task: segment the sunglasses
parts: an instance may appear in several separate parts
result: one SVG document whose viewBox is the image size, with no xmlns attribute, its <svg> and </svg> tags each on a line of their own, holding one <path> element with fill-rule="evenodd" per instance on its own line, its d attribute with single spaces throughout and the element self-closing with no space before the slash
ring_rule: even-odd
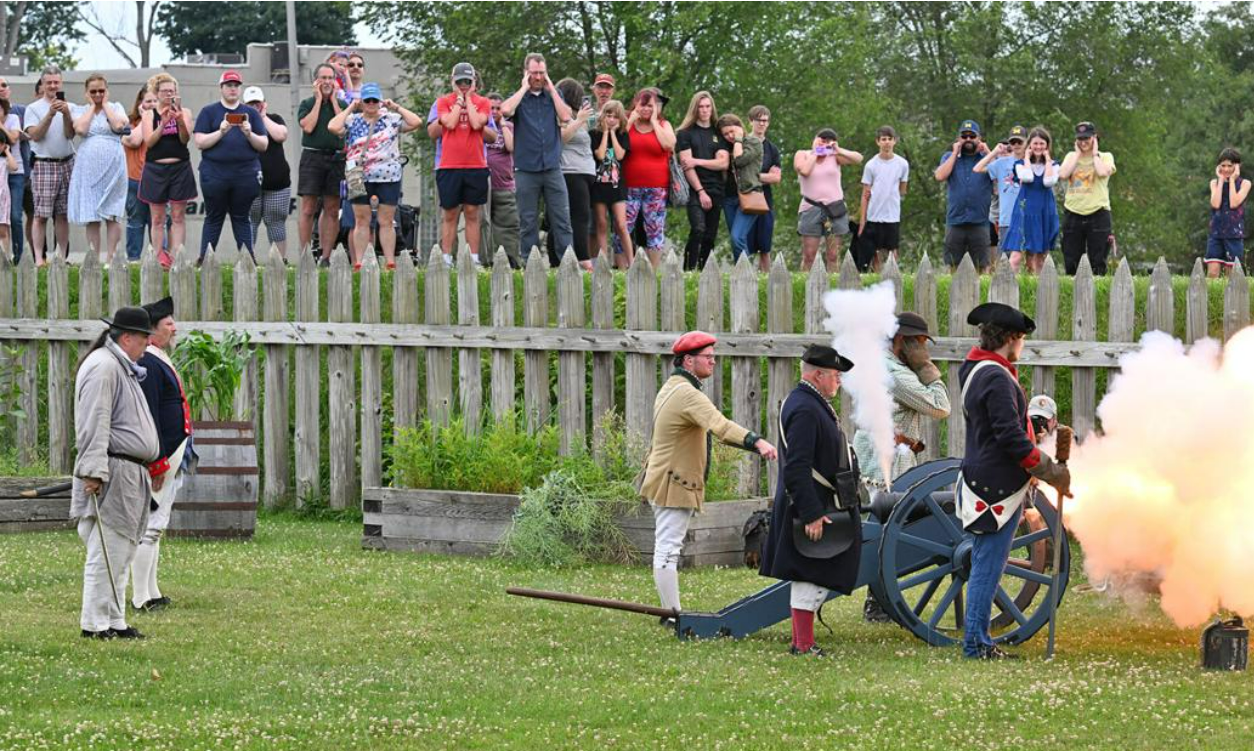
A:
<svg viewBox="0 0 1254 751">
<path fill-rule="evenodd" d="M 381 100 L 374 98 L 366 98 L 361 101 L 367 104 L 378 104 Z"/>
<path fill-rule="evenodd" d="M 975 134 L 969 133 L 964 133 L 960 135 L 960 140 L 976 140 L 979 136 Z"/>
<path fill-rule="evenodd" d="M 96 95 L 108 93 L 106 89 L 92 89 L 87 92 L 92 95 Z"/>
<path fill-rule="evenodd" d="M 349 62 L 346 67 L 351 68 L 364 68 L 364 63 L 360 62 Z"/>
<path fill-rule="evenodd" d="M 467 85 L 468 86 L 473 84 L 473 79 L 457 79 L 454 84 L 459 86 L 463 85 Z"/>
</svg>

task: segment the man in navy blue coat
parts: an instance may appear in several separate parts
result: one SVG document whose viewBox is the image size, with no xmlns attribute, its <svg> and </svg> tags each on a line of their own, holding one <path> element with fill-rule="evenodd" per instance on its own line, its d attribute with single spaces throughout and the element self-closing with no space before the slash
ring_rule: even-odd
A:
<svg viewBox="0 0 1254 751">
<path fill-rule="evenodd" d="M 814 613 L 826 600 L 831 589 L 847 595 L 856 585 L 861 543 L 860 519 L 857 508 L 838 510 L 835 489 L 838 474 L 855 469 L 852 454 L 830 401 L 840 389 L 840 373 L 850 370 L 854 364 L 829 346 L 810 346 L 802 356 L 802 380 L 786 398 L 781 409 L 780 475 L 776 490 L 769 536 L 763 550 L 760 574 L 792 582 L 790 598 L 793 633 L 791 653 L 821 656 L 824 652 L 814 644 Z M 818 545 L 798 544 L 794 537 L 794 527 L 804 524 L 804 537 Z"/>
<path fill-rule="evenodd" d="M 965 530 L 974 534 L 967 590 L 963 646 L 965 657 L 996 660 L 1012 657 L 994 645 L 989 632 L 992 606 L 1033 477 L 1069 496 L 1070 476 L 1066 466 L 1055 462 L 1036 447 L 1028 411 L 1028 399 L 1019 383 L 1016 366 L 1027 335 L 1035 330 L 1035 322 L 1019 310 L 1000 303 L 986 303 L 971 310 L 967 323 L 980 326 L 980 343 L 968 354 L 958 373 L 962 391 L 960 401 L 966 420 L 966 443 L 957 490 L 957 513 Z"/>
<path fill-rule="evenodd" d="M 160 539 L 169 522 L 175 497 L 185 469 L 195 462 L 196 454 L 192 444 L 192 427 L 191 414 L 181 381 L 167 352 L 172 346 L 177 330 L 173 316 L 173 300 L 168 297 L 144 306 L 152 322 L 153 332 L 147 349 L 138 362 L 148 372 L 141 385 L 157 429 L 160 445 L 159 458 L 148 466 L 153 489 L 148 525 L 137 549 L 131 570 L 133 592 L 132 603 L 136 609 L 151 610 L 166 606 L 171 600 L 161 594 L 157 581 Z"/>
</svg>

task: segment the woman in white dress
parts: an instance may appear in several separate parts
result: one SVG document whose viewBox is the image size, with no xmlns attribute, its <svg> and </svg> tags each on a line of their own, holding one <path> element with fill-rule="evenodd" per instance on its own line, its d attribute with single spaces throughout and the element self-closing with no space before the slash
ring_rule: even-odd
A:
<svg viewBox="0 0 1254 751">
<path fill-rule="evenodd" d="M 86 80 L 87 104 L 73 106 L 71 110 L 75 131 L 82 139 L 77 152 L 74 171 L 69 186 L 68 219 L 75 224 L 86 225 L 88 245 L 101 252 L 101 222 L 107 226 L 107 240 L 102 257 L 106 263 L 111 260 L 122 236 L 122 221 L 126 217 L 127 179 L 125 154 L 121 139 L 129 127 L 126 110 L 121 103 L 110 101 L 107 82 L 102 75 L 94 74 Z"/>
</svg>

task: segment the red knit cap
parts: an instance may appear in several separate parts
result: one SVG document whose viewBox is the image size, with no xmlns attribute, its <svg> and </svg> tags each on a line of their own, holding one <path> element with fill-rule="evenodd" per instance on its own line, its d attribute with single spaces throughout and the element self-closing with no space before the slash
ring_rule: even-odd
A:
<svg viewBox="0 0 1254 751">
<path fill-rule="evenodd" d="M 672 348 L 672 352 L 677 355 L 691 352 L 695 352 L 717 343 L 717 339 L 711 334 L 701 331 L 691 331 L 681 336 L 674 344 Z"/>
</svg>

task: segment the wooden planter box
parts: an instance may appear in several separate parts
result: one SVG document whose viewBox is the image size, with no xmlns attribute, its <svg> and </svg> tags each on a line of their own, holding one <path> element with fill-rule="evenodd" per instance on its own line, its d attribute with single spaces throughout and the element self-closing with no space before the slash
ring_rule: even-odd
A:
<svg viewBox="0 0 1254 751">
<path fill-rule="evenodd" d="M 440 490 L 383 488 L 366 488 L 363 494 L 363 548 L 478 556 L 493 554 L 506 533 L 519 503 L 518 496 Z M 701 514 L 695 516 L 687 534 L 681 566 L 743 565 L 743 525 L 751 514 L 769 507 L 768 498 L 708 503 Z M 654 526 L 652 513 L 647 504 L 641 503 L 630 513 L 619 518 L 619 524 L 644 562 L 652 557 Z"/>
<path fill-rule="evenodd" d="M 70 520 L 70 490 L 34 499 L 21 498 L 20 491 L 70 482 L 68 477 L 20 478 L 0 477 L 0 534 L 9 533 L 71 529 L 75 526 Z"/>
<path fill-rule="evenodd" d="M 255 434 L 252 421 L 195 421 L 193 425 L 195 447 L 200 458 L 196 474 L 185 477 L 175 499 L 167 535 L 183 537 L 252 538 L 256 524 L 259 483 Z"/>
</svg>

